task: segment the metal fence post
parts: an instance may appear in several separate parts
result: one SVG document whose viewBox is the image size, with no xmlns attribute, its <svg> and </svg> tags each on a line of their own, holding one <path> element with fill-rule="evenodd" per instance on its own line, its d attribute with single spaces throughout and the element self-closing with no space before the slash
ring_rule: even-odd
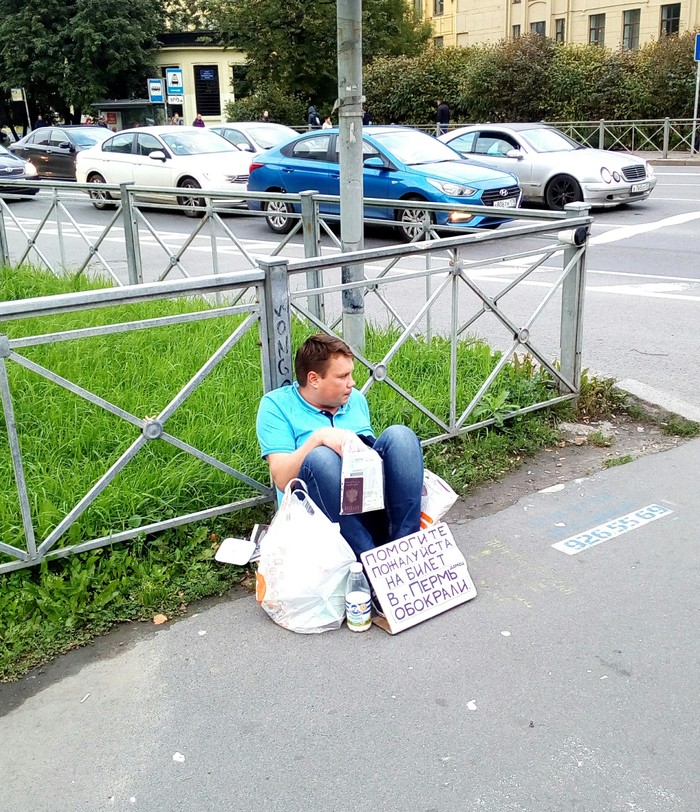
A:
<svg viewBox="0 0 700 812">
<path fill-rule="evenodd" d="M 62 223 L 60 213 L 59 188 L 53 188 L 53 205 L 56 216 L 57 235 L 61 260 L 61 268 L 65 273 L 66 267 L 65 249 L 63 237 Z"/>
<path fill-rule="evenodd" d="M 318 210 L 315 198 L 317 191 L 305 191 L 300 193 L 301 203 L 301 216 L 305 258 L 317 257 L 321 255 L 320 244 L 320 228 L 318 216 Z M 325 323 L 325 303 L 323 295 L 308 296 L 308 308 L 312 314 Z M 323 286 L 323 277 L 322 272 L 318 270 L 306 271 L 306 283 L 308 289 L 317 289 Z"/>
<path fill-rule="evenodd" d="M 127 264 L 129 285 L 143 283 L 143 276 L 137 223 L 134 210 L 132 198 L 129 192 L 129 187 L 132 183 L 120 183 Z"/>
<path fill-rule="evenodd" d="M 670 138 L 670 118 L 666 117 L 664 120 L 663 129 L 663 140 L 662 157 L 667 159 L 668 155 Z"/>
<path fill-rule="evenodd" d="M 560 368 L 563 376 L 570 381 L 578 393 L 580 386 L 582 339 L 583 329 L 583 311 L 585 288 L 585 260 L 588 241 L 588 229 L 581 227 L 560 233 L 560 240 L 566 244 L 563 254 L 563 266 L 566 267 L 579 254 L 578 258 L 562 283 L 562 294 L 560 336 Z M 570 219 L 586 215 L 591 207 L 586 203 L 572 203 L 565 206 L 566 217 Z M 559 387 L 562 394 L 569 392 L 567 388 L 561 381 Z"/>
<path fill-rule="evenodd" d="M 0 201 L 0 262 L 5 266 L 10 266 L 10 256 L 9 247 L 5 225 L 4 212 L 4 201 Z"/>
<path fill-rule="evenodd" d="M 258 260 L 258 267 L 266 274 L 263 286 L 263 305 L 262 310 L 263 318 L 260 324 L 260 339 L 262 358 L 263 382 L 265 392 L 293 382 L 293 373 L 291 338 L 290 302 L 288 276 L 288 260 L 280 258 L 267 260 Z"/>
<path fill-rule="evenodd" d="M 605 149 L 605 119 L 599 120 L 599 124 L 598 141 L 599 141 L 598 148 L 602 150 Z"/>
</svg>

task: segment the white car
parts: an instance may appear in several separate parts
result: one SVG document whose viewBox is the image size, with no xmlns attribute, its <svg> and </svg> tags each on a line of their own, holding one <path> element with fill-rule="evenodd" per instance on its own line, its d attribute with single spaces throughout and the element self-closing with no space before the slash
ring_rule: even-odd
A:
<svg viewBox="0 0 700 812">
<path fill-rule="evenodd" d="M 277 146 L 297 136 L 298 132 L 285 125 L 271 122 L 227 122 L 227 123 L 210 127 L 212 131 L 217 133 L 242 150 L 251 153 L 251 158 L 267 150 Z"/>
<path fill-rule="evenodd" d="M 185 212 L 189 217 L 203 214 L 204 199 L 192 194 L 193 189 L 246 192 L 251 156 L 207 129 L 183 126 L 154 126 L 123 130 L 95 146 L 76 155 L 76 178 L 79 183 L 116 185 L 131 182 L 136 186 L 182 189 L 184 193 L 138 193 L 140 198 L 149 200 L 175 202 L 185 207 Z M 96 188 L 88 192 L 94 206 L 99 209 L 113 207 L 116 194 Z M 246 205 L 245 199 L 241 199 L 240 205 Z"/>
<path fill-rule="evenodd" d="M 582 146 L 554 127 L 536 123 L 509 123 L 505 124 L 482 124 L 458 128 L 440 136 L 440 140 L 447 143 L 465 157 L 516 174 L 522 189 L 524 201 L 539 203 L 544 202 L 550 209 L 562 210 L 568 202 L 583 201 L 594 207 L 610 207 L 643 200 L 649 197 L 657 182 L 652 166 L 643 159 L 630 153 L 595 149 Z"/>
</svg>

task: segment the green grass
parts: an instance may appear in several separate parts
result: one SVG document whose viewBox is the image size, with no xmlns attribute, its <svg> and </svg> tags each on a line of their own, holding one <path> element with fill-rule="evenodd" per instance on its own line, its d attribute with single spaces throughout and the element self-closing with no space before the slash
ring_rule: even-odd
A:
<svg viewBox="0 0 700 812">
<path fill-rule="evenodd" d="M 628 454 L 623 456 L 608 459 L 603 462 L 603 466 L 605 469 L 624 465 L 634 460 L 633 456 Z"/>
<path fill-rule="evenodd" d="M 53 655 L 82 644 L 118 621 L 144 619 L 161 612 L 171 616 L 182 612 L 190 601 L 227 591 L 245 571 L 212 562 L 217 536 L 247 534 L 254 522 L 270 517 L 272 508 L 266 506 L 225 517 L 44 564 L 0 577 L 0 680 L 13 678 Z M 139 434 L 137 428 L 8 360 L 8 369 L 33 518 L 41 541 Z M 223 317 L 198 323 L 44 345 L 21 350 L 21 354 L 142 418 L 159 412 L 240 323 L 241 317 Z M 251 488 L 158 440 L 148 444 L 71 528 L 56 548 L 256 494 Z M 494 418 L 497 426 L 425 448 L 426 464 L 460 492 L 499 477 L 554 439 L 555 431 L 545 413 L 532 414 L 502 423 L 508 411 L 552 396 L 548 379 L 525 357 L 505 366 L 471 421 Z M 166 430 L 266 484 L 270 480 L 255 438 L 255 415 L 262 390 L 257 330 L 253 329 L 166 423 Z M 389 376 L 442 420 L 449 421 L 449 345 L 443 338 L 406 342 L 389 364 Z M 13 337 L 168 315 L 208 307 L 202 300 L 193 299 L 153 302 L 3 323 L 0 329 Z M 393 423 L 409 424 L 422 439 L 442 433 L 437 424 L 385 384 L 374 384 L 367 393 L 376 432 Z M 33 269 L 0 270 L 0 298 L 6 300 L 105 286 L 85 279 L 57 278 Z M 458 347 L 457 414 L 463 411 L 500 356 L 482 343 L 467 340 Z M 0 487 L 6 496 L 0 503 L 0 540 L 21 547 L 25 546 L 4 421 L 0 427 Z M 368 327 L 366 356 L 378 363 L 400 333 Z M 293 324 L 295 347 L 311 331 L 307 325 Z M 365 382 L 369 373 L 357 364 L 358 386 Z"/>
</svg>

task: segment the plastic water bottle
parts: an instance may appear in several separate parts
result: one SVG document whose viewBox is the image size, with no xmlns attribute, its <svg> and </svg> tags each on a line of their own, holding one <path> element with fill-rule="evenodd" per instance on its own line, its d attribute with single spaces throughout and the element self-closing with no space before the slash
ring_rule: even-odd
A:
<svg viewBox="0 0 700 812">
<path fill-rule="evenodd" d="M 371 625 L 371 599 L 370 588 L 361 563 L 355 562 L 350 565 L 350 572 L 348 578 L 346 592 L 346 616 L 348 628 L 352 631 L 359 632 L 368 630 Z"/>
</svg>

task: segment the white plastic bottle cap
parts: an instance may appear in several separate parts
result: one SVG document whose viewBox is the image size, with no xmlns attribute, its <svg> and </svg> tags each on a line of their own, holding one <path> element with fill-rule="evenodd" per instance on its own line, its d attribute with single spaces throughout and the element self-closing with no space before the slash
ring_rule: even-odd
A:
<svg viewBox="0 0 700 812">
<path fill-rule="evenodd" d="M 361 563 L 362 562 L 354 562 L 350 564 L 350 572 L 357 573 L 361 572 L 363 571 L 363 567 Z"/>
</svg>

